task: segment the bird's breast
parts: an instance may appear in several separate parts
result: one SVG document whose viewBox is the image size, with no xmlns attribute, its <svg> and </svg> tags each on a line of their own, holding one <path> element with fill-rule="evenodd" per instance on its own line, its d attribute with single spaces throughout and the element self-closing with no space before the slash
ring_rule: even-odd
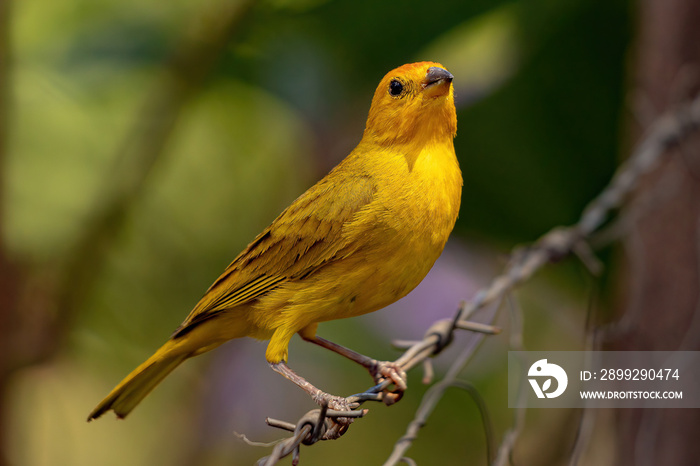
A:
<svg viewBox="0 0 700 466">
<path fill-rule="evenodd" d="M 450 143 L 427 145 L 415 154 L 404 154 L 405 163 L 399 163 L 395 170 L 396 176 L 389 180 L 393 184 L 384 191 L 384 203 L 395 223 L 396 230 L 407 232 L 418 242 L 423 242 L 426 247 L 437 247 L 441 251 L 454 226 L 460 208 L 462 181 L 461 173 L 451 140 Z"/>
<path fill-rule="evenodd" d="M 373 277 L 386 283 L 386 298 L 393 302 L 409 292 L 422 281 L 440 255 L 456 221 L 460 205 L 462 181 L 461 174 L 451 141 L 449 145 L 426 147 L 410 160 L 403 154 L 393 159 L 395 165 L 385 168 L 384 173 L 391 176 L 381 178 L 376 192 L 377 200 L 366 214 L 374 218 L 365 223 L 367 229 L 362 236 L 368 243 L 367 260 L 370 256 L 381 259 L 373 261 L 376 265 Z"/>
</svg>

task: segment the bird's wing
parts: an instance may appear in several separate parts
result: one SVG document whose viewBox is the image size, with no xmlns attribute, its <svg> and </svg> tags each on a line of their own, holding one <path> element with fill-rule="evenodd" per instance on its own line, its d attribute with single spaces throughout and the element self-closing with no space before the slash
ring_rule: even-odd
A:
<svg viewBox="0 0 700 466">
<path fill-rule="evenodd" d="M 349 177 L 336 176 L 329 183 L 328 176 L 312 187 L 295 201 L 239 254 L 208 290 L 173 336 L 177 337 L 183 335 L 200 323 L 226 310 L 251 301 L 265 294 L 286 281 L 305 277 L 335 258 L 349 253 L 352 246 L 343 235 L 344 229 L 356 213 L 371 202 L 374 196 L 375 187 L 370 177 L 356 175 Z"/>
</svg>

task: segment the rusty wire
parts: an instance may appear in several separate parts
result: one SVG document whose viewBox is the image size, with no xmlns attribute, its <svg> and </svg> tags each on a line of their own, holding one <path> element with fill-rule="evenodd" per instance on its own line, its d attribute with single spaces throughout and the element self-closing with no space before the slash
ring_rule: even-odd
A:
<svg viewBox="0 0 700 466">
<path fill-rule="evenodd" d="M 406 371 L 422 363 L 431 374 L 429 359 L 438 354 L 452 342 L 455 330 L 478 332 L 476 338 L 470 339 L 442 379 L 426 393 L 413 421 L 409 424 L 406 434 L 399 439 L 384 466 L 392 466 L 400 463 L 416 464 L 405 454 L 446 389 L 454 385 L 469 390 L 465 383 L 456 378 L 475 352 L 485 335 L 498 333 L 499 329 L 487 323 L 493 321 L 501 301 L 518 285 L 528 280 L 545 264 L 558 261 L 574 253 L 594 273 L 599 272 L 599 263 L 593 254 L 590 244 L 592 237 L 638 185 L 643 176 L 651 172 L 670 149 L 700 127 L 700 96 L 658 118 L 629 158 L 619 166 L 607 187 L 585 207 L 578 222 L 570 226 L 553 228 L 530 246 L 517 248 L 511 253 L 511 259 L 503 272 L 494 279 L 489 286 L 479 291 L 472 300 L 463 303 L 453 319 L 442 319 L 432 324 L 421 341 L 396 341 L 397 346 L 405 347 L 405 351 L 395 362 Z M 332 411 L 324 407 L 308 412 L 296 424 L 270 419 L 266 420 L 269 425 L 293 431 L 294 435 L 279 442 L 271 454 L 257 462 L 261 466 L 269 466 L 288 455 L 293 453 L 293 464 L 298 464 L 300 444 L 311 445 L 319 440 L 336 439 L 346 431 L 353 419 L 363 417 L 368 410 L 354 410 L 366 401 L 382 401 L 388 405 L 399 399 L 388 389 L 392 382 L 385 380 L 366 391 L 346 398 L 353 410 L 345 412 Z M 505 435 L 494 464 L 506 464 L 520 430 L 518 425 Z M 475 313 L 490 306 L 491 310 L 486 323 L 467 320 Z M 523 422 L 520 417 L 515 424 Z"/>
</svg>

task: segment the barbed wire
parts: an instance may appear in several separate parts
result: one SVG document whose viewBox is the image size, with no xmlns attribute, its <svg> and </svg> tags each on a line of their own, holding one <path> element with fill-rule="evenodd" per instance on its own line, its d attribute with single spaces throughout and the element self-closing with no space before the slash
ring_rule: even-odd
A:
<svg viewBox="0 0 700 466">
<path fill-rule="evenodd" d="M 452 341 L 457 330 L 476 332 L 452 363 L 444 377 L 427 391 L 405 433 L 396 443 L 384 466 L 391 466 L 401 463 L 416 464 L 405 454 L 448 387 L 457 387 L 468 392 L 476 399 L 490 440 L 488 417 L 478 395 L 468 383 L 456 379 L 487 335 L 499 333 L 500 329 L 492 325 L 501 302 L 518 285 L 528 280 L 547 263 L 556 262 L 574 253 L 592 273 L 597 274 L 601 266 L 590 245 L 591 239 L 636 188 L 643 177 L 659 165 L 664 155 L 700 127 L 700 96 L 659 117 L 650 127 L 630 157 L 618 167 L 610 182 L 584 209 L 578 222 L 570 226 L 553 228 L 531 245 L 514 249 L 503 272 L 492 280 L 490 285 L 476 293 L 474 299 L 462 303 L 454 318 L 438 320 L 429 327 L 421 341 L 399 341 L 394 344 L 406 350 L 394 363 L 406 371 L 420 364 L 424 366 L 426 379 L 432 378 L 431 358 L 443 351 Z M 388 390 L 392 382 L 385 380 L 361 393 L 347 397 L 351 411 L 332 411 L 325 406 L 308 412 L 294 424 L 267 418 L 268 425 L 295 432 L 293 436 L 279 441 L 270 455 L 259 460 L 258 466 L 270 466 L 276 464 L 280 459 L 292 454 L 294 466 L 299 463 L 300 445 L 311 445 L 320 440 L 337 439 L 346 431 L 353 420 L 364 416 L 368 410 L 356 410 L 366 401 L 377 401 L 392 404 L 400 399 L 400 394 Z M 513 427 L 504 436 L 495 459 L 491 456 L 495 450 L 488 445 L 489 464 L 507 464 L 522 426 L 524 410 L 518 409 L 516 413 Z M 488 308 L 485 322 L 474 322 L 469 320 L 476 312 Z M 510 344 L 517 348 L 522 348 L 521 336 Z M 513 313 L 517 329 L 523 324 L 517 322 L 519 313 Z M 609 235 L 606 242 L 613 241 Z"/>
</svg>

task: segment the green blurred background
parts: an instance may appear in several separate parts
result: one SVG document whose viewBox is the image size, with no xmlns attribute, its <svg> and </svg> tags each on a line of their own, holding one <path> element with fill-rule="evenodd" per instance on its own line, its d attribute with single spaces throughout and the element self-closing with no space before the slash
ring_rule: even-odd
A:
<svg viewBox="0 0 700 466">
<path fill-rule="evenodd" d="M 162 343 L 227 264 L 280 211 L 349 152 L 359 140 L 375 86 L 386 72 L 404 63 L 421 60 L 441 61 L 454 75 L 459 118 L 456 148 L 465 180 L 460 218 L 447 251 L 424 285 L 404 302 L 371 316 L 321 325 L 319 334 L 379 358 L 395 358 L 389 339 L 420 337 L 430 321 L 447 316 L 496 274 L 514 244 L 532 241 L 555 225 L 574 223 L 583 207 L 610 179 L 624 141 L 626 70 L 634 14 L 627 0 L 380 2 L 369 1 L 273 0 L 259 2 L 94 0 L 15 1 L 9 29 L 12 61 L 10 136 L 4 170 L 4 241 L 13 258 L 27 265 L 35 279 L 29 290 L 41 294 L 48 284 L 73 279 L 56 307 L 61 324 L 52 356 L 14 373 L 5 394 L 6 453 L 11 465 L 251 464 L 269 451 L 242 444 L 233 431 L 267 442 L 285 435 L 264 426 L 266 415 L 293 421 L 313 406 L 297 389 L 267 368 L 261 342 L 236 342 L 189 362 L 172 374 L 126 421 L 114 421 L 111 415 L 87 425 L 86 416 L 107 391 Z M 517 295 L 526 316 L 525 341 L 528 349 L 575 350 L 584 343 L 583 326 L 591 285 L 578 265 L 567 263 L 543 273 Z M 395 407 L 376 406 L 340 440 L 302 449 L 302 464 L 381 464 L 405 429 L 426 389 L 417 370 L 411 373 L 408 394 Z M 477 408 L 465 394 L 449 392 L 408 454 L 422 464 L 485 464 L 485 441 Z M 464 375 L 478 387 L 490 409 L 497 444 L 513 419 L 506 402 L 506 358 L 510 333 L 491 338 Z M 370 380 L 359 368 L 295 340 L 290 351 L 290 365 L 325 390 L 349 395 L 369 386 Z M 554 411 L 531 415 L 542 428 L 523 435 L 520 451 L 527 464 L 553 464 L 564 457 L 576 424 L 575 413 Z M 556 436 L 565 439 L 543 456 L 542 446 Z M 449 352 L 438 365 L 439 373 L 449 361 Z"/>
</svg>

